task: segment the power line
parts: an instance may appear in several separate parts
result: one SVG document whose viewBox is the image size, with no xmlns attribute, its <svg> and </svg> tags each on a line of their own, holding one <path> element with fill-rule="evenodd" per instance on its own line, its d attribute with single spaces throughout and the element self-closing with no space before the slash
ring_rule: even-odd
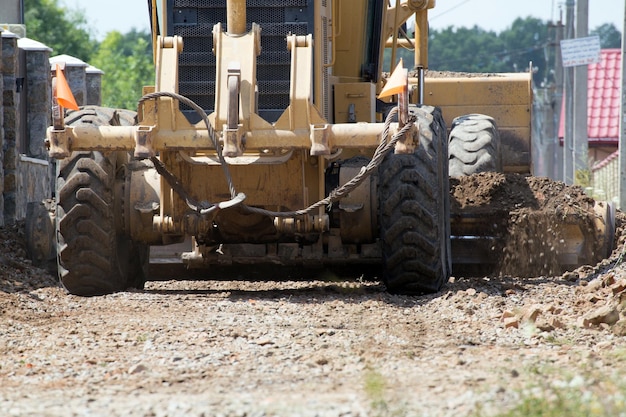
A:
<svg viewBox="0 0 626 417">
<path fill-rule="evenodd" d="M 437 15 L 430 18 L 428 19 L 433 20 L 443 15 L 456 9 L 464 4 L 469 2 L 471 0 L 465 0 L 455 6 L 442 12 Z"/>
</svg>

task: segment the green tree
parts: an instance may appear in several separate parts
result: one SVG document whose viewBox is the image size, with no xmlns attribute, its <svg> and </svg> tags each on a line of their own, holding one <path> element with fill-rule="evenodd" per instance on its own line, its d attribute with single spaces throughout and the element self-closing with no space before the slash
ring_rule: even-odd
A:
<svg viewBox="0 0 626 417">
<path fill-rule="evenodd" d="M 497 72 L 510 71 L 509 65 L 506 59 L 506 49 L 505 45 L 495 32 L 487 31 L 475 26 L 471 28 L 460 27 L 460 28 L 449 27 L 439 31 L 435 30 L 429 32 L 429 68 L 436 70 L 471 72 Z"/>
<path fill-rule="evenodd" d="M 59 5 L 57 0 L 24 0 L 25 12 L 24 14 L 28 37 L 41 42 L 53 49 L 52 55 L 67 54 L 88 62 L 91 57 L 97 43 L 93 38 L 83 11 L 79 10 L 69 10 Z"/>
<path fill-rule="evenodd" d="M 533 62 L 534 79 L 537 84 L 545 78 L 548 69 L 546 63 L 546 48 L 549 44 L 547 24 L 539 19 L 528 17 L 516 19 L 510 27 L 499 33 L 484 30 L 477 26 L 470 28 L 461 27 L 457 28 L 451 27 L 440 30 L 431 30 L 429 37 L 429 68 L 436 70 L 467 72 L 523 72 L 529 70 L 529 64 Z"/>
<path fill-rule="evenodd" d="M 595 35 L 599 36 L 600 40 L 601 48 L 621 48 L 621 43 L 622 35 L 618 29 L 612 24 L 606 23 L 594 29 L 590 33 L 590 35 Z"/>
<path fill-rule="evenodd" d="M 500 33 L 499 37 L 503 42 L 506 48 L 502 58 L 506 60 L 509 71 L 514 72 L 519 72 L 528 71 L 530 62 L 532 62 L 534 74 L 533 77 L 536 84 L 544 80 L 548 70 L 546 62 L 546 49 L 549 44 L 548 37 L 548 28 L 547 23 L 537 18 L 527 17 L 526 19 L 518 18 L 512 23 L 511 27 L 506 29 Z"/>
<path fill-rule="evenodd" d="M 102 87 L 102 106 L 130 109 L 134 110 L 142 93 L 142 86 L 154 84 L 154 70 L 150 33 L 133 29 L 125 34 L 115 31 L 109 32 L 100 45 L 92 60 L 92 64 L 104 72 Z"/>
</svg>

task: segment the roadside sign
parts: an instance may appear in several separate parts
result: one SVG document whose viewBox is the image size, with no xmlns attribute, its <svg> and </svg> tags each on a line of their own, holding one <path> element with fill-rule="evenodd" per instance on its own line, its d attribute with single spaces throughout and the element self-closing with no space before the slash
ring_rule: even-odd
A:
<svg viewBox="0 0 626 417">
<path fill-rule="evenodd" d="M 598 36 L 589 36 L 589 37 L 561 40 L 560 42 L 563 67 L 570 67 L 591 64 L 599 62 L 601 53 L 600 40 Z"/>
</svg>

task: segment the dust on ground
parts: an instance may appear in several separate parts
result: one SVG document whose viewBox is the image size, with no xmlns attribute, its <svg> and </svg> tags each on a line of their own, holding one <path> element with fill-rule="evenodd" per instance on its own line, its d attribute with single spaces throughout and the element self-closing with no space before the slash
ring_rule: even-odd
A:
<svg viewBox="0 0 626 417">
<path fill-rule="evenodd" d="M 626 367 L 626 272 L 623 262 L 622 215 L 618 213 L 618 246 L 606 260 L 558 275 L 525 276 L 518 274 L 471 277 L 455 276 L 440 293 L 422 296 L 389 295 L 378 281 L 363 281 L 359 274 L 338 276 L 327 270 L 310 280 L 245 280 L 182 280 L 150 281 L 144 290 L 87 298 L 67 295 L 50 275 L 25 259 L 22 225 L 0 229 L 0 288 L 0 411 L 7 416 L 202 416 L 393 416 L 489 416 L 513 408 L 527 398 L 573 398 L 582 409 L 587 405 L 605 415 L 619 415 L 626 400 L 621 384 Z M 579 189 L 540 179 L 489 174 L 451 182 L 453 214 L 463 207 L 492 205 L 508 212 L 555 209 L 588 211 L 589 200 Z"/>
</svg>

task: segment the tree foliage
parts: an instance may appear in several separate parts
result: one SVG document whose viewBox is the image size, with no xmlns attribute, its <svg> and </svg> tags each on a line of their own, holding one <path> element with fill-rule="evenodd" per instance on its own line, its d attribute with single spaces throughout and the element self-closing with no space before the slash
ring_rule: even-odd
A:
<svg viewBox="0 0 626 417">
<path fill-rule="evenodd" d="M 536 85 L 552 82 L 557 50 L 556 31 L 555 26 L 536 18 L 528 17 L 517 19 L 507 28 L 499 33 L 485 30 L 477 26 L 471 27 L 449 27 L 438 30 L 429 30 L 429 68 L 434 70 L 464 72 L 517 72 L 528 71 L 532 62 L 533 78 Z M 619 48 L 621 44 L 621 34 L 613 24 L 604 24 L 593 30 L 590 34 L 597 34 L 600 38 L 602 48 Z M 413 65 L 413 52 L 400 49 L 397 56 L 403 58 L 408 66 Z M 386 52 L 384 69 L 391 68 L 390 54 Z"/>
<path fill-rule="evenodd" d="M 456 28 L 450 26 L 439 31 L 435 30 L 429 33 L 429 67 L 433 69 L 448 71 L 481 72 L 501 72 L 506 70 L 507 63 L 503 56 L 505 45 L 495 32 L 488 32 L 476 26 L 469 28 L 462 27 Z"/>
<path fill-rule="evenodd" d="M 601 48 L 621 48 L 621 42 L 622 36 L 619 30 L 612 24 L 603 24 L 590 32 L 591 35 L 598 35 L 600 39 Z"/>
<path fill-rule="evenodd" d="M 52 55 L 67 54 L 88 62 L 91 57 L 97 43 L 93 38 L 83 11 L 79 10 L 69 10 L 59 5 L 58 0 L 24 0 L 25 11 L 24 16 L 28 37 L 39 41 L 53 49 Z"/>
<path fill-rule="evenodd" d="M 524 19 L 519 18 L 514 21 L 510 27 L 498 34 L 494 32 L 484 30 L 476 26 L 470 29 L 462 27 L 458 28 L 449 27 L 445 29 L 431 31 L 429 37 L 429 67 L 439 70 L 470 72 L 516 72 L 527 71 L 531 62 L 536 70 L 535 75 L 535 81 L 539 81 L 545 76 L 544 55 L 544 50 L 548 43 L 547 34 L 547 25 L 539 19 L 528 17 Z"/>
<path fill-rule="evenodd" d="M 115 31 L 109 32 L 100 45 L 92 61 L 93 65 L 105 72 L 102 85 L 103 106 L 131 109 L 136 109 L 137 102 L 141 95 L 143 85 L 154 84 L 154 69 L 150 33 L 133 29 L 125 34 Z"/>
<path fill-rule="evenodd" d="M 126 33 L 110 32 L 101 43 L 96 41 L 82 10 L 69 10 L 59 4 L 59 0 L 25 0 L 25 21 L 28 37 L 40 41 L 53 49 L 52 55 L 66 54 L 80 59 L 104 71 L 102 83 L 102 106 L 136 109 L 137 100 L 141 97 L 143 85 L 152 84 L 154 79 L 154 71 L 150 33 L 133 29 Z"/>
</svg>

